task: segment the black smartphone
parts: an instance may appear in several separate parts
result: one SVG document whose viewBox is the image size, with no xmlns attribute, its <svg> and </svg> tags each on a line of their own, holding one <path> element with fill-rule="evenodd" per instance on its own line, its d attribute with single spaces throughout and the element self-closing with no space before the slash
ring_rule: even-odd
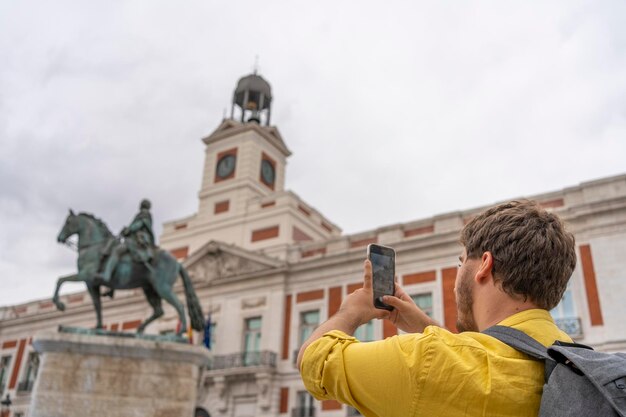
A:
<svg viewBox="0 0 626 417">
<path fill-rule="evenodd" d="M 394 295 L 395 291 L 395 252 L 393 248 L 375 244 L 369 244 L 367 248 L 367 255 L 372 265 L 373 284 L 373 301 L 376 308 L 392 311 L 395 308 L 382 302 L 383 295 Z"/>
</svg>

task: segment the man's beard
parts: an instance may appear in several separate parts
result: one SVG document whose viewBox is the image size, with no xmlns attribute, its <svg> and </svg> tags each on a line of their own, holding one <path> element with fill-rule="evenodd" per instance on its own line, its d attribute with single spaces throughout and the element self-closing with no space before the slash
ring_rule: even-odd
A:
<svg viewBox="0 0 626 417">
<path fill-rule="evenodd" d="M 459 285 L 456 291 L 457 297 L 457 308 L 458 316 L 456 325 L 458 332 L 471 331 L 479 331 L 473 316 L 473 296 L 472 292 L 473 288 L 473 281 L 471 275 L 472 275 L 471 271 L 465 271 L 464 275 L 460 277 Z"/>
</svg>

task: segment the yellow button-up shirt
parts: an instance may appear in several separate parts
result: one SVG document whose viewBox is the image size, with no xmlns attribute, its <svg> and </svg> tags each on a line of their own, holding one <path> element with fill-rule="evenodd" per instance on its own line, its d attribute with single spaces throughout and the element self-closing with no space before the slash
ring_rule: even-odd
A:
<svg viewBox="0 0 626 417">
<path fill-rule="evenodd" d="M 464 416 L 537 416 L 544 382 L 543 363 L 532 359 L 494 338 L 477 332 L 452 333 L 442 328 L 429 325 L 423 333 L 398 335 L 381 341 L 362 343 L 340 331 L 330 331 L 307 347 L 300 367 L 306 389 L 317 399 L 335 399 L 355 407 L 365 416 L 378 417 L 445 416 L 449 417 Z M 558 329 L 549 313 L 545 310 L 533 309 L 512 315 L 498 324 L 523 331 L 544 345 L 549 346 L 556 340 L 571 341 L 568 335 Z"/>
</svg>

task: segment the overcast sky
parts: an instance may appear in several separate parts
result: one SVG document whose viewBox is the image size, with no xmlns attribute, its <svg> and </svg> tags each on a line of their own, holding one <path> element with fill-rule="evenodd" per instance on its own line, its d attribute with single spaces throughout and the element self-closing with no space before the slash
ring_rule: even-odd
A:
<svg viewBox="0 0 626 417">
<path fill-rule="evenodd" d="M 195 213 L 203 165 L 204 147 L 200 140 L 219 125 L 238 79 L 251 72 L 258 54 L 260 74 L 271 83 L 274 96 L 272 118 L 293 154 L 288 161 L 286 186 L 349 234 L 387 225 L 573 186 L 584 181 L 626 173 L 626 1 L 493 1 L 489 2 L 357 1 L 312 2 L 282 1 L 31 1 L 0 1 L 0 306 L 51 296 L 57 276 L 75 272 L 76 254 L 55 241 L 69 209 L 95 213 L 116 233 L 134 217 L 140 198 L 151 198 L 157 235 L 163 222 Z M 82 284 L 66 287 L 66 291 L 83 290 Z"/>
</svg>

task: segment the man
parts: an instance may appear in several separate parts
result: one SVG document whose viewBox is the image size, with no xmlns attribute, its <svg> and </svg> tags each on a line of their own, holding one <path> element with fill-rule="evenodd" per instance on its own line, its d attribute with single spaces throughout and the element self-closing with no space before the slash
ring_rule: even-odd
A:
<svg viewBox="0 0 626 417">
<path fill-rule="evenodd" d="M 316 329 L 300 350 L 298 363 L 306 388 L 318 399 L 335 399 L 355 407 L 365 416 L 393 417 L 426 416 L 537 416 L 539 408 L 544 378 L 543 365 L 494 338 L 478 333 L 496 324 L 520 329 L 547 347 L 557 340 L 572 341 L 557 327 L 548 312 L 560 302 L 576 263 L 574 237 L 566 231 L 559 218 L 529 201 L 513 201 L 489 209 L 475 218 L 462 229 L 460 241 L 463 246 L 455 283 L 459 334 L 453 334 L 435 323 L 414 304 L 409 296 L 397 285 L 395 297 L 385 296 L 383 301 L 395 308 L 392 312 L 374 309 L 373 304 L 371 263 L 365 261 L 364 286 L 347 297 L 336 314 Z M 410 333 L 375 342 L 361 343 L 351 336 L 357 327 L 374 318 L 390 319 L 400 329 Z"/>
<path fill-rule="evenodd" d="M 104 272 L 101 279 L 107 284 L 111 281 L 112 274 L 116 267 L 120 257 L 126 252 L 129 251 L 134 261 L 143 263 L 149 270 L 153 269 L 150 263 L 153 260 L 155 243 L 154 234 L 152 228 L 152 218 L 150 212 L 151 204 L 149 200 L 145 199 L 140 202 L 140 210 L 129 226 L 124 228 L 121 234 L 126 237 L 124 243 L 116 247 L 107 261 Z M 106 295 L 113 296 L 113 290 L 110 290 Z"/>
</svg>

